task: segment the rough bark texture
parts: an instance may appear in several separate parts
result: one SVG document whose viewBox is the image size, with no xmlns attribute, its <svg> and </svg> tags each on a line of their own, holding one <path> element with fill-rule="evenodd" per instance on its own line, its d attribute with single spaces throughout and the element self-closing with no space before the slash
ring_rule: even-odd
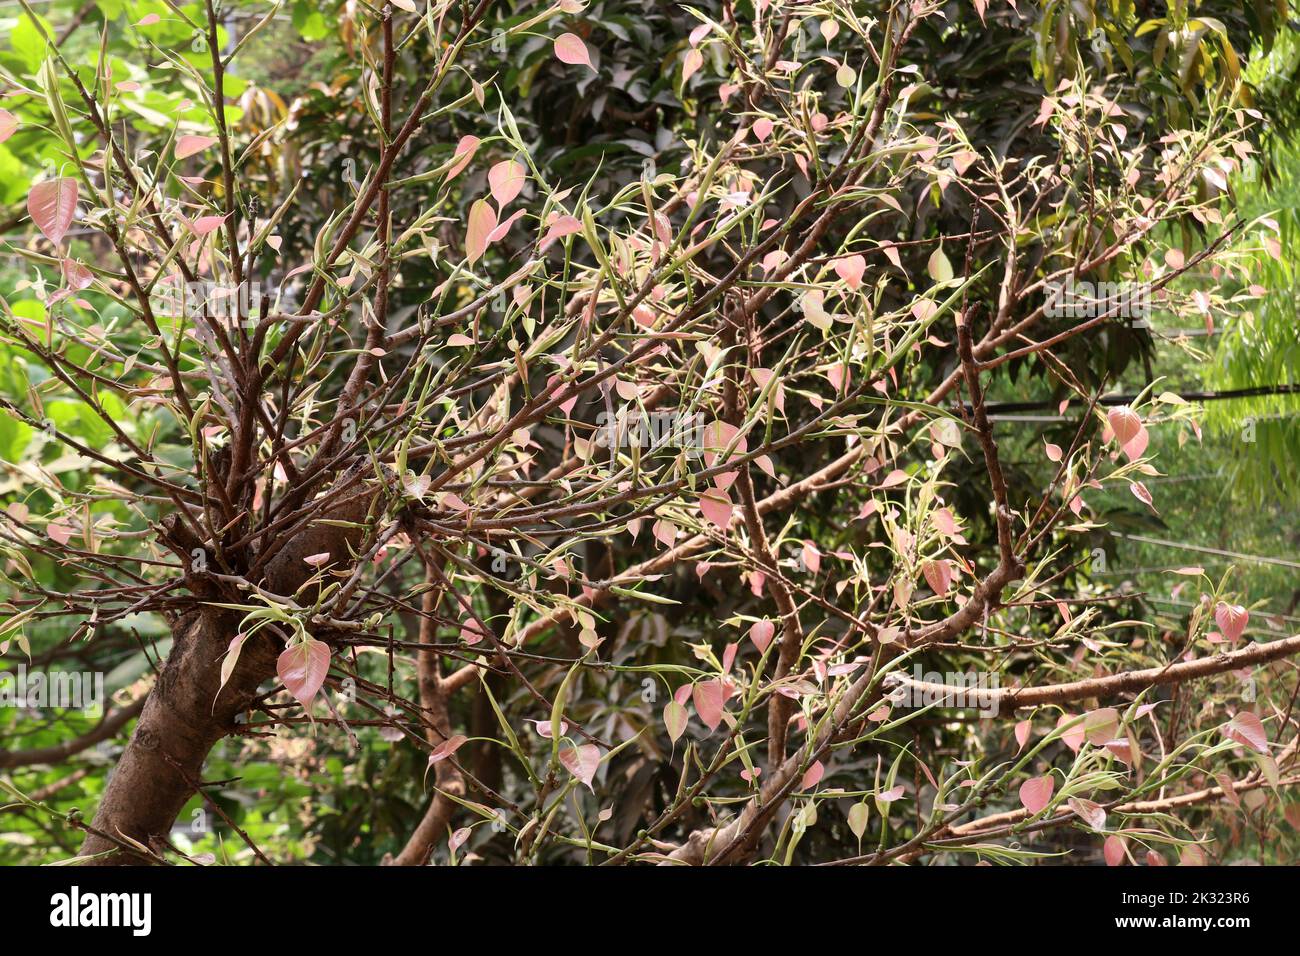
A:
<svg viewBox="0 0 1300 956">
<path fill-rule="evenodd" d="M 173 626 L 173 646 L 144 707 L 131 740 L 114 769 L 92 823 L 93 830 L 82 844 L 81 855 L 108 854 L 93 861 L 97 865 L 137 865 L 156 861 L 122 845 L 134 841 L 152 849 L 160 847 L 201 778 L 204 761 L 217 741 L 238 729 L 234 719 L 255 701 L 260 684 L 275 676 L 275 661 L 282 647 L 266 629 L 244 642 L 237 665 L 224 689 L 220 684 L 221 662 L 240 626 L 240 613 L 206 606 L 178 619 Z M 277 594 L 292 597 L 314 571 L 301 560 L 304 556 L 328 551 L 340 565 L 349 561 L 349 546 L 355 548 L 362 536 L 362 529 L 313 524 L 306 527 L 269 562 L 263 585 Z M 374 490 L 359 486 L 327 511 L 326 518 L 364 523 Z"/>
</svg>

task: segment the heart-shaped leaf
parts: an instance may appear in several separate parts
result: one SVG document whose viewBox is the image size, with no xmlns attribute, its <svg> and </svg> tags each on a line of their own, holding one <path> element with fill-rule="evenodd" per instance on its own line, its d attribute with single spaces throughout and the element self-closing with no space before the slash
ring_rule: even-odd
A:
<svg viewBox="0 0 1300 956">
<path fill-rule="evenodd" d="M 78 199 L 78 185 L 75 179 L 64 177 L 37 183 L 30 191 L 27 205 L 30 216 L 42 233 L 54 244 L 59 244 L 72 224 Z"/>
<path fill-rule="evenodd" d="M 601 758 L 599 748 L 593 744 L 576 746 L 567 746 L 559 752 L 559 760 L 567 769 L 594 793 L 593 780 Z"/>
<path fill-rule="evenodd" d="M 1048 806 L 1054 787 L 1054 778 L 1050 775 L 1025 780 L 1019 788 L 1019 798 L 1022 805 L 1032 815 L 1036 815 Z"/>
<path fill-rule="evenodd" d="M 330 663 L 330 651 L 327 644 L 310 637 L 287 648 L 277 659 L 277 674 L 288 690 L 304 707 L 308 707 L 324 682 Z"/>
</svg>

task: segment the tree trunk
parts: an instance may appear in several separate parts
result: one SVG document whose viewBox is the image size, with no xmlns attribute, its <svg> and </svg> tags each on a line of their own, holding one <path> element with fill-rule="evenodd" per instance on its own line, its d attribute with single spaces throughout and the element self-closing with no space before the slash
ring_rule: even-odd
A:
<svg viewBox="0 0 1300 956">
<path fill-rule="evenodd" d="M 232 678 L 218 695 L 221 659 L 238 630 L 240 616 L 235 612 L 205 609 L 176 622 L 172 650 L 151 692 L 131 740 L 113 772 L 92 824 L 99 833 L 89 833 L 80 851 L 84 855 L 116 851 L 94 862 L 101 865 L 135 865 L 154 861 L 124 849 L 112 840 L 127 838 L 157 850 L 200 780 L 205 758 L 217 741 L 236 729 L 235 717 L 253 703 L 259 684 L 275 674 L 276 643 L 266 630 L 245 642 Z"/>
<path fill-rule="evenodd" d="M 241 613 L 204 605 L 178 619 L 173 628 L 174 644 L 145 706 L 130 742 L 112 773 L 96 814 L 79 854 L 109 854 L 91 862 L 100 865 L 136 865 L 158 861 L 122 845 L 124 837 L 157 851 L 185 803 L 197 791 L 206 757 L 218 740 L 236 730 L 235 716 L 250 708 L 262 683 L 275 676 L 280 645 L 267 628 L 244 642 L 237 666 L 223 689 L 220 682 L 221 661 L 240 627 Z M 275 593 L 311 603 L 311 595 L 296 594 L 315 571 L 302 558 L 328 551 L 332 563 L 350 567 L 350 550 L 358 547 L 376 490 L 345 474 L 339 486 L 357 488 L 326 509 L 319 518 L 355 522 L 351 528 L 316 523 L 307 525 L 267 563 L 263 586 Z M 211 581 L 195 577 L 193 592 L 212 592 Z M 193 542 L 184 541 L 179 549 L 188 554 Z M 229 596 L 211 598 L 230 602 Z"/>
</svg>

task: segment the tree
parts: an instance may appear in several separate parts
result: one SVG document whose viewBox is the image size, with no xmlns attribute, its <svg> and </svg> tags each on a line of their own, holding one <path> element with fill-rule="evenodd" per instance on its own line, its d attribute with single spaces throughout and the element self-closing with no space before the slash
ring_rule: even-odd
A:
<svg viewBox="0 0 1300 956">
<path fill-rule="evenodd" d="M 422 865 L 442 842 L 515 859 L 688 863 L 837 858 L 890 863 L 946 852 L 1025 858 L 997 837 L 1076 826 L 1112 861 L 1172 842 L 1189 859 L 1205 853 L 1177 810 L 1295 782 L 1288 714 L 1263 707 L 1285 684 L 1263 679 L 1254 703 L 1203 680 L 1300 653 L 1300 637 L 1248 643 L 1249 599 L 1189 568 L 1204 594 L 1176 641 L 1149 634 L 1079 575 L 1077 551 L 1100 520 L 1085 497 L 1114 485 L 1154 511 L 1149 430 L 1194 430 L 1194 408 L 1148 387 L 1130 407 L 1099 402 L 1118 370 L 1142 353 L 1142 304 L 1193 318 L 1255 298 L 1229 250 L 1274 242 L 1270 220 L 1235 218 L 1226 179 L 1251 156 L 1260 126 L 1234 48 L 1273 29 L 1205 16 L 1180 26 L 1176 87 L 1165 78 L 1168 36 L 1095 11 L 1084 50 L 1074 11 L 1048 9 L 1031 53 L 1017 11 L 922 3 L 705 6 L 665 14 L 631 3 L 349 5 L 338 11 L 337 87 L 286 109 L 233 74 L 279 8 L 205 4 L 102 13 L 175 82 L 147 94 L 104 43 L 71 60 L 34 12 L 19 132 L 49 131 L 51 165 L 25 197 L 37 238 L 19 250 L 40 275 L 31 303 L 0 316 L 16 364 L 0 405 L 36 453 L 11 493 L 0 544 L 9 562 L 6 638 L 35 661 L 24 628 L 70 621 L 71 638 L 39 650 L 48 664 L 102 645 L 120 652 L 141 615 L 166 622 L 170 647 L 153 678 L 67 749 L 76 753 L 136 721 L 77 851 L 97 863 L 161 862 L 179 852 L 168 834 L 196 792 L 261 861 L 269 858 L 212 794 L 204 766 L 230 736 L 300 735 L 424 756 L 429 798 L 390 861 Z M 1073 415 L 1070 438 L 1009 464 L 985 397 L 1024 374 Z M 1195 715 L 1157 726 L 1158 693 L 1196 693 Z M 961 85 L 963 74 L 1013 75 L 1041 92 Z M 933 718 L 954 702 L 993 717 L 963 728 Z M 1217 788 L 1184 786 L 1192 771 L 1225 774 Z M 0 756 L 9 767 L 50 760 L 16 750 Z M 308 164 L 284 176 L 289 144 Z M 949 41 L 971 55 L 932 60 Z M 34 814 L 45 804 L 8 785 Z"/>
</svg>

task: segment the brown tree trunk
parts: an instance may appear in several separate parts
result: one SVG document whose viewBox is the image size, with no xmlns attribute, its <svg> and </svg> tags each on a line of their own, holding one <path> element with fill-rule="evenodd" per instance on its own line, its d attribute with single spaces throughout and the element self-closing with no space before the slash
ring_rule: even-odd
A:
<svg viewBox="0 0 1300 956">
<path fill-rule="evenodd" d="M 244 642 L 236 668 L 224 688 L 220 684 L 221 662 L 238 630 L 243 615 L 238 612 L 204 606 L 179 618 L 173 628 L 173 647 L 150 695 L 129 743 L 111 776 L 79 855 L 107 854 L 91 862 L 100 865 L 136 865 L 158 861 L 128 847 L 131 840 L 155 851 L 160 848 L 186 801 L 196 792 L 207 755 L 218 740 L 238 729 L 234 719 L 255 701 L 259 685 L 275 676 L 280 645 L 267 628 Z M 341 487 L 356 486 L 323 512 L 319 518 L 356 523 L 350 528 L 314 523 L 306 526 L 268 562 L 263 583 L 269 591 L 310 603 L 310 597 L 296 594 L 315 570 L 303 561 L 305 556 L 328 552 L 333 563 L 349 567 L 351 550 L 358 548 L 376 491 L 349 475 L 340 479 Z M 195 577 L 195 592 L 212 592 L 211 581 Z M 194 542 L 184 541 L 179 549 L 187 554 Z"/>
<path fill-rule="evenodd" d="M 205 609 L 177 621 L 172 649 L 151 693 L 131 740 L 113 772 L 91 826 L 100 833 L 89 833 L 80 851 L 82 856 L 117 851 L 93 862 L 102 865 L 136 865 L 153 861 L 141 854 L 129 852 L 113 841 L 128 838 L 154 850 L 160 838 L 165 838 L 200 780 L 204 761 L 217 740 L 235 730 L 235 717 L 253 703 L 259 684 L 275 674 L 276 643 L 266 630 L 245 642 L 232 678 L 219 693 L 221 659 L 238 630 L 240 616 L 234 612 Z"/>
</svg>

